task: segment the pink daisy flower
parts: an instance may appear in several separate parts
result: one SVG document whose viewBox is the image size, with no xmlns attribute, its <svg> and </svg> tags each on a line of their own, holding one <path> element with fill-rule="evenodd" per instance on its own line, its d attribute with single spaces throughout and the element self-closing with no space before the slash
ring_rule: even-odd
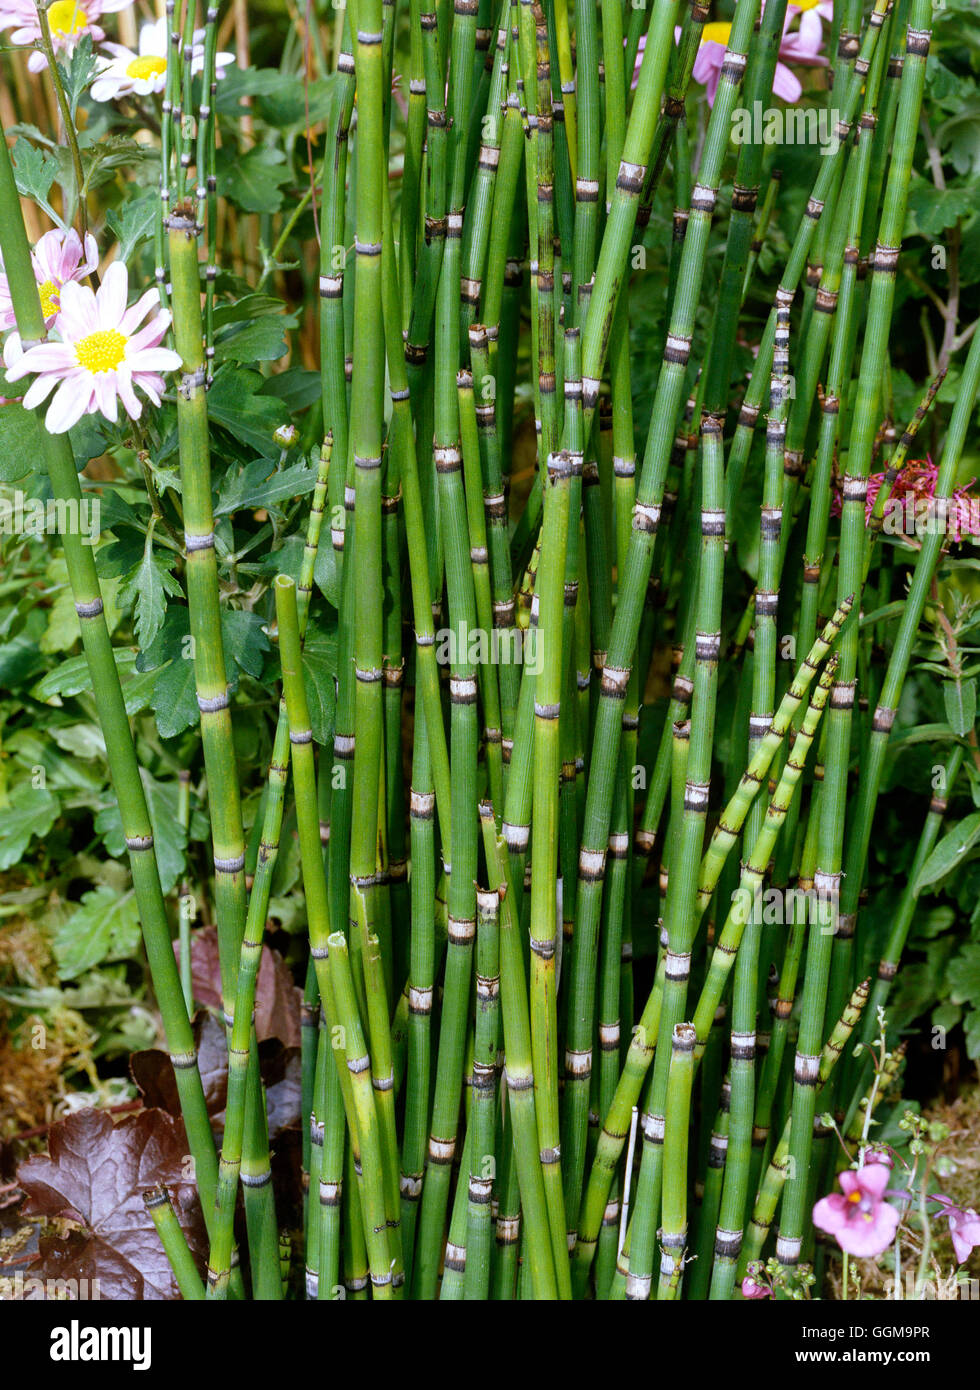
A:
<svg viewBox="0 0 980 1390">
<path fill-rule="evenodd" d="M 72 228 L 67 234 L 57 230 L 48 231 L 37 242 L 32 253 L 32 262 L 46 325 L 50 328 L 56 322 L 60 309 L 60 296 L 63 285 L 70 280 L 82 281 L 98 267 L 97 243 L 91 234 L 86 234 L 84 249 L 78 233 Z M 0 273 L 0 332 L 15 327 L 15 318 L 6 274 Z"/>
<path fill-rule="evenodd" d="M 713 106 L 732 26 L 726 22 L 712 22 L 705 25 L 692 72 L 693 80 L 705 87 L 709 106 Z M 791 33 L 787 31 L 794 16 L 788 9 L 778 56 L 799 65 L 826 65 L 827 59 L 819 54 L 822 43 L 822 24 L 814 15 L 815 30 L 811 21 L 803 28 L 803 20 L 808 18 L 807 14 L 801 15 L 801 28 Z M 773 93 L 788 103 L 796 103 L 802 93 L 802 85 L 786 63 L 777 62 L 774 75 Z M 641 38 L 632 85 L 636 87 L 640 62 L 645 46 L 645 38 Z M 681 29 L 678 25 L 675 29 L 675 43 L 679 42 Z M 790 7 L 793 11 L 812 8 L 805 5 Z"/>
<path fill-rule="evenodd" d="M 164 92 L 166 82 L 168 31 L 166 18 L 141 26 L 137 53 L 122 45 L 108 42 L 103 45 L 104 50 L 113 56 L 100 58 L 100 71 L 90 90 L 93 100 L 106 102 L 133 94 L 142 95 Z M 192 47 L 191 68 L 194 76 L 204 70 L 204 29 L 194 31 Z M 233 54 L 219 51 L 215 56 L 217 79 L 224 77 L 223 69 L 235 60 Z"/>
<path fill-rule="evenodd" d="M 834 1236 L 842 1250 L 851 1255 L 867 1258 L 878 1256 L 892 1243 L 899 1224 L 899 1212 L 884 1200 L 891 1169 L 888 1163 L 872 1160 L 865 1163 L 855 1171 L 847 1170 L 838 1175 L 843 1195 L 831 1194 L 818 1201 L 813 1208 L 812 1218 L 816 1226 Z"/>
<path fill-rule="evenodd" d="M 139 418 L 143 406 L 134 391 L 137 387 L 158 406 L 165 386 L 161 373 L 177 370 L 182 363 L 178 353 L 160 346 L 172 315 L 161 309 L 142 329 L 137 327 L 160 301 L 156 287 L 149 290 L 133 305 L 127 308 L 128 272 L 124 263 L 116 261 L 108 268 L 97 293 L 70 280 L 64 284 L 61 295 L 61 308 L 57 328 L 61 340 L 38 344 L 24 351 L 16 331 L 7 338 L 3 355 L 9 381 L 16 381 L 31 373 L 37 373 L 22 402 L 28 410 L 37 406 L 55 391 L 44 419 L 50 433 L 66 433 L 84 414 L 98 412 L 114 423 L 117 419 L 119 400 L 132 419 Z"/>
<path fill-rule="evenodd" d="M 133 0 L 53 0 L 46 12 L 55 54 L 70 53 L 85 34 L 89 34 L 94 44 L 100 44 L 107 36 L 98 21 L 104 13 L 120 11 L 129 7 Z M 32 0 L 4 0 L 0 10 L 0 31 L 11 29 L 10 40 L 17 45 L 36 45 L 40 42 L 41 30 L 36 7 Z M 36 47 L 28 59 L 28 69 L 33 72 L 39 72 L 47 68 L 47 57 Z"/>
</svg>

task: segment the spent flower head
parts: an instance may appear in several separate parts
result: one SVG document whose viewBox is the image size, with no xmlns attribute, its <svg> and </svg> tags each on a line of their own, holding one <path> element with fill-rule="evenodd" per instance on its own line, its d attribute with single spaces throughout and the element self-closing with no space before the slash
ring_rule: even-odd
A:
<svg viewBox="0 0 980 1390">
<path fill-rule="evenodd" d="M 160 345 L 171 318 L 169 311 L 160 309 L 142 328 L 138 327 L 160 301 L 156 287 L 146 291 L 134 305 L 127 307 L 128 273 L 125 264 L 117 260 L 108 268 L 97 293 L 71 280 L 63 286 L 57 330 L 60 341 L 47 341 L 24 350 L 18 333 L 12 333 L 5 342 L 3 357 L 10 382 L 37 373 L 22 402 L 28 409 L 36 407 L 54 392 L 44 422 L 50 433 L 65 433 L 86 413 L 100 413 L 113 422 L 117 421 L 119 401 L 132 419 L 139 418 L 143 407 L 134 390 L 138 388 L 159 406 L 164 388 L 163 374 L 181 367 L 179 354 Z"/>
</svg>

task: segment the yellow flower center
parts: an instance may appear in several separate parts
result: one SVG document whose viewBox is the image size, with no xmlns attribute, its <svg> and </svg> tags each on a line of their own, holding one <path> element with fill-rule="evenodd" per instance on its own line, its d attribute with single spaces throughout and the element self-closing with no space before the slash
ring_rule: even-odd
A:
<svg viewBox="0 0 980 1390">
<path fill-rule="evenodd" d="M 849 1203 L 856 1204 L 861 1201 L 861 1192 L 857 1189 L 849 1194 L 847 1199 Z"/>
<path fill-rule="evenodd" d="M 60 297 L 61 283 L 49 279 L 37 287 L 41 303 L 43 317 L 46 319 L 60 312 Z"/>
<path fill-rule="evenodd" d="M 79 365 L 94 374 L 115 369 L 124 360 L 127 337 L 116 329 L 96 331 L 78 340 L 75 344 L 75 353 Z"/>
<path fill-rule="evenodd" d="M 145 80 L 154 78 L 166 72 L 166 59 L 158 56 L 149 55 L 136 58 L 128 64 L 125 71 L 127 76 L 137 80 Z"/>
<path fill-rule="evenodd" d="M 798 9 L 802 11 L 808 11 L 817 7 L 821 0 L 792 0 L 793 5 Z"/>
<path fill-rule="evenodd" d="M 704 26 L 702 42 L 711 41 L 727 46 L 731 30 L 731 24 L 723 22 L 710 22 Z"/>
<path fill-rule="evenodd" d="M 47 10 L 48 23 L 53 34 L 67 39 L 88 29 L 88 16 L 78 0 L 54 0 Z"/>
</svg>

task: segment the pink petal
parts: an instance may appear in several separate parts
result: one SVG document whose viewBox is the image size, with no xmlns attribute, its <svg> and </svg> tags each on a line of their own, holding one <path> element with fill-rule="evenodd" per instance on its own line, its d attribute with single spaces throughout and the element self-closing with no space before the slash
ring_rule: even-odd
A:
<svg viewBox="0 0 980 1390">
<path fill-rule="evenodd" d="M 46 400 L 55 386 L 59 384 L 59 378 L 56 374 L 47 373 L 35 378 L 26 392 L 22 402 L 25 409 L 34 409 Z"/>
<path fill-rule="evenodd" d="M 863 1214 L 858 1218 L 849 1220 L 846 1225 L 835 1233 L 839 1244 L 845 1252 L 859 1257 L 872 1258 L 882 1253 L 892 1243 L 899 1224 L 899 1211 L 887 1204 L 881 1203 L 873 1213 Z"/>
<path fill-rule="evenodd" d="M 77 364 L 74 352 L 65 344 L 52 342 L 35 345 L 24 354 L 18 366 L 20 369 L 17 375 L 23 375 L 23 370 L 39 372 L 73 369 Z"/>
<path fill-rule="evenodd" d="M 801 47 L 807 49 L 814 54 L 818 53 L 823 43 L 823 27 L 821 19 L 815 10 L 811 10 L 801 13 L 798 31 Z"/>
<path fill-rule="evenodd" d="M 845 1195 L 849 1195 L 854 1192 L 860 1190 L 860 1184 L 857 1173 L 849 1169 L 842 1172 L 838 1175 L 839 1185 Z"/>
<path fill-rule="evenodd" d="M 125 313 L 128 293 L 128 272 L 124 262 L 114 261 L 107 269 L 96 297 L 99 327 L 103 329 L 118 328 Z"/>
<path fill-rule="evenodd" d="M 164 372 L 169 372 L 177 370 L 181 367 L 181 358 L 176 352 L 165 348 L 147 348 L 134 353 L 127 351 L 127 359 L 133 371 Z"/>
<path fill-rule="evenodd" d="M 33 257 L 35 264 L 35 273 L 41 272 L 38 276 L 39 283 L 49 280 L 66 278 L 61 271 L 63 257 L 62 253 L 63 241 L 62 235 L 55 229 L 44 234 L 34 246 Z"/>
<path fill-rule="evenodd" d="M 80 373 L 67 378 L 62 382 L 49 407 L 45 419 L 46 428 L 52 433 L 65 433 L 86 413 L 92 396 L 91 379 L 86 373 Z"/>
<path fill-rule="evenodd" d="M 777 62 L 774 75 L 773 94 L 792 105 L 797 102 L 802 93 L 802 85 L 790 69 L 781 62 Z"/>
<path fill-rule="evenodd" d="M 838 1194 L 832 1194 L 823 1198 L 816 1203 L 812 1212 L 812 1220 L 818 1228 L 834 1235 L 846 1226 L 847 1222 L 848 1205 L 845 1199 Z"/>
<path fill-rule="evenodd" d="M 83 286 L 75 281 L 66 281 L 62 288 L 60 296 L 61 309 L 60 314 L 60 330 L 65 337 L 76 339 L 98 330 L 99 326 L 97 315 L 95 294 L 90 288 Z"/>
<path fill-rule="evenodd" d="M 118 410 L 114 376 L 114 372 L 102 372 L 95 374 L 93 388 L 95 400 L 100 413 L 111 422 L 115 423 L 118 417 Z"/>
<path fill-rule="evenodd" d="M 692 75 L 695 81 L 702 85 L 708 86 L 713 76 L 715 91 L 717 86 L 719 72 L 723 63 L 726 50 L 725 46 L 712 40 L 705 40 L 699 47 L 692 70 Z"/>
<path fill-rule="evenodd" d="M 879 1201 L 887 1186 L 890 1176 L 890 1166 L 875 1162 L 868 1162 L 858 1169 L 855 1175 L 858 1185 L 862 1192 Z"/>
<path fill-rule="evenodd" d="M 92 234 L 87 233 L 85 238 L 84 257 L 83 263 L 79 265 L 75 273 L 77 278 L 81 278 L 90 274 L 98 268 L 99 256 L 97 242 Z"/>
<path fill-rule="evenodd" d="M 162 396 L 165 386 L 163 379 L 156 374 L 145 372 L 134 373 L 133 380 L 134 386 L 138 386 L 149 398 L 155 405 L 159 406 L 162 400 Z"/>
<path fill-rule="evenodd" d="M 159 302 L 159 291 L 155 288 L 151 288 L 144 293 L 137 302 L 126 310 L 119 323 L 120 330 L 127 334 L 132 334 L 134 329 Z M 169 312 L 167 311 L 167 318 L 163 332 L 169 324 L 170 320 Z"/>
<path fill-rule="evenodd" d="M 119 397 L 128 415 L 134 419 L 138 419 L 141 413 L 142 408 L 133 388 L 132 374 L 128 365 L 124 360 L 116 370 L 116 383 Z"/>
</svg>

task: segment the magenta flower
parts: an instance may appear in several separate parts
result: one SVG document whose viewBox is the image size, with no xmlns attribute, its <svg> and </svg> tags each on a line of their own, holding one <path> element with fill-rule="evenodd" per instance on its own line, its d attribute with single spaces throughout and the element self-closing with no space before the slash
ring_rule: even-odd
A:
<svg viewBox="0 0 980 1390">
<path fill-rule="evenodd" d="M 33 409 L 55 391 L 44 420 L 50 433 L 65 433 L 85 414 L 99 412 L 113 423 L 117 420 L 119 400 L 132 419 L 140 417 L 142 406 L 133 389 L 137 387 L 159 406 L 165 383 L 161 374 L 181 367 L 179 354 L 160 345 L 171 319 L 169 311 L 160 311 L 141 329 L 137 327 L 160 302 L 157 288 L 150 289 L 133 305 L 127 308 L 128 276 L 126 265 L 118 260 L 109 266 L 97 293 L 70 280 L 63 286 L 57 332 L 61 341 L 49 341 L 24 350 L 17 332 L 10 334 L 4 346 L 3 358 L 11 383 L 31 373 L 38 373 L 24 396 L 24 408 Z"/>
<path fill-rule="evenodd" d="M 47 7 L 47 18 L 55 54 L 71 53 L 84 34 L 89 34 L 94 44 L 101 43 L 107 36 L 98 22 L 103 14 L 128 8 L 133 0 L 54 0 Z M 41 30 L 36 7 L 32 0 L 3 0 L 0 4 L 0 31 L 11 29 L 11 41 L 17 45 L 37 45 L 41 37 Z M 47 68 L 47 57 L 36 47 L 29 57 L 27 66 L 31 72 L 39 72 Z"/>
<path fill-rule="evenodd" d="M 32 262 L 46 325 L 50 328 L 56 322 L 60 309 L 60 294 L 65 283 L 70 280 L 82 281 L 98 267 L 97 243 L 91 234 L 86 235 L 84 250 L 78 233 L 72 229 L 66 234 L 54 229 L 44 234 L 35 245 L 32 255 Z M 15 318 L 6 274 L 0 273 L 0 332 L 15 326 Z"/>
<path fill-rule="evenodd" d="M 941 1194 L 934 1194 L 931 1198 L 943 1206 L 949 1223 L 949 1229 L 958 1263 L 963 1264 L 976 1246 L 980 1246 L 980 1217 L 972 1208 L 964 1209 L 957 1206 L 947 1197 Z"/>
<path fill-rule="evenodd" d="M 929 456 L 923 460 L 909 460 L 896 478 L 890 495 L 885 503 L 883 516 L 886 533 L 894 534 L 894 527 L 889 529 L 889 516 L 898 517 L 902 532 L 912 533 L 920 521 L 927 521 L 931 513 L 938 512 L 939 504 L 934 502 L 939 469 Z M 972 478 L 968 484 L 955 488 L 944 506 L 943 525 L 952 540 L 959 544 L 965 535 L 980 535 L 980 500 L 967 490 L 976 480 Z M 866 504 L 866 522 L 870 519 L 885 473 L 869 474 Z M 839 516 L 842 511 L 842 494 L 835 490 L 831 508 L 832 515 Z"/>
<path fill-rule="evenodd" d="M 892 1243 L 899 1224 L 899 1212 L 883 1200 L 890 1174 L 890 1164 L 872 1160 L 863 1164 L 856 1171 L 848 1170 L 838 1176 L 843 1195 L 831 1194 L 818 1201 L 813 1208 L 812 1218 L 816 1226 L 834 1236 L 843 1251 L 854 1256 L 869 1258 L 879 1255 Z"/>
<path fill-rule="evenodd" d="M 747 1275 L 743 1280 L 741 1287 L 741 1291 L 744 1298 L 749 1299 L 760 1299 L 771 1298 L 773 1295 L 771 1289 L 764 1285 L 759 1283 Z"/>
</svg>

